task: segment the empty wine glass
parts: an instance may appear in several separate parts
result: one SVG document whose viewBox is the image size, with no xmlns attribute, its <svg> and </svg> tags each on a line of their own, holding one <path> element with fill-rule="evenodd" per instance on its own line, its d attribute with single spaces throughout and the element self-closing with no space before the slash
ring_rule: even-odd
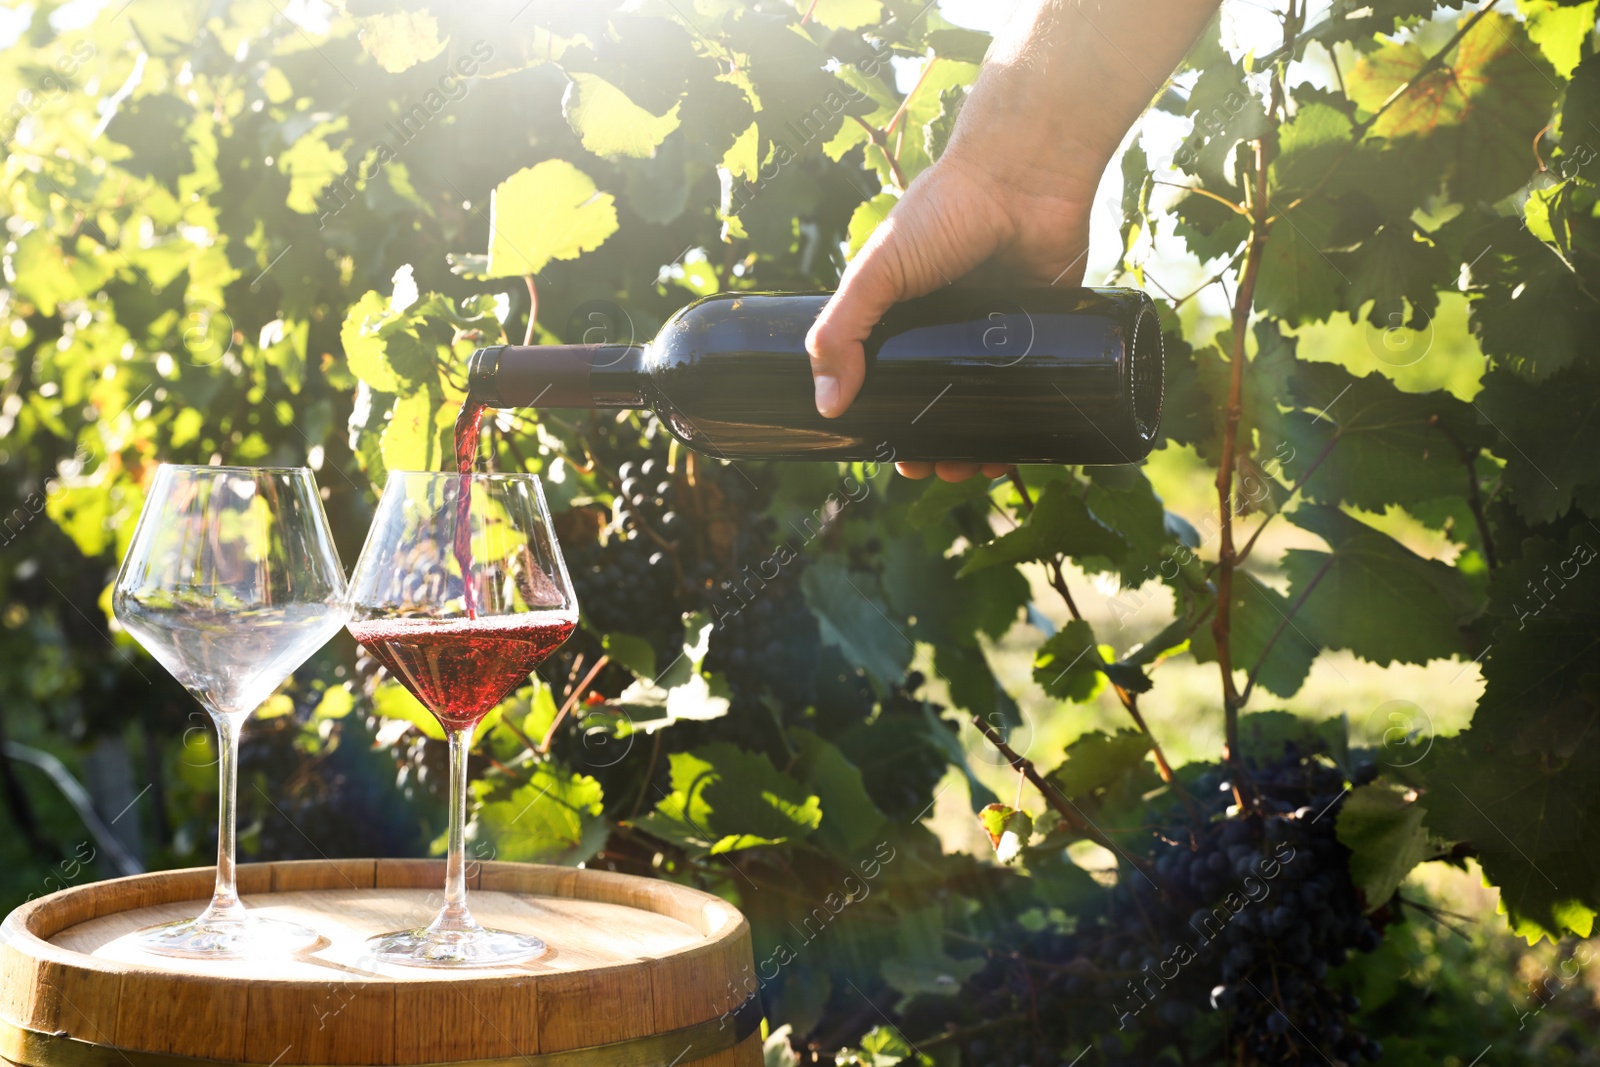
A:
<svg viewBox="0 0 1600 1067">
<path fill-rule="evenodd" d="M 139 941 L 145 949 L 161 954 L 195 958 L 231 958 L 295 952 L 319 941 L 319 935 L 301 925 L 254 916 L 240 903 L 235 886 L 235 814 L 239 737 L 244 720 L 345 623 L 345 581 L 311 470 L 305 469 L 161 465 L 156 473 L 113 590 L 113 611 L 119 623 L 208 710 L 217 729 L 220 760 L 218 856 L 214 896 L 198 918 L 148 928 Z"/>
<path fill-rule="evenodd" d="M 483 928 L 473 917 L 466 904 L 463 846 L 469 749 L 474 727 L 572 633 L 578 619 L 577 602 L 555 538 L 539 478 L 526 474 L 468 474 L 391 471 L 350 584 L 351 634 L 431 711 L 447 733 L 450 757 L 449 823 L 444 906 L 427 928 L 384 934 L 368 942 L 375 957 L 385 962 L 438 967 L 500 966 L 524 962 L 545 952 L 538 936 Z"/>
</svg>

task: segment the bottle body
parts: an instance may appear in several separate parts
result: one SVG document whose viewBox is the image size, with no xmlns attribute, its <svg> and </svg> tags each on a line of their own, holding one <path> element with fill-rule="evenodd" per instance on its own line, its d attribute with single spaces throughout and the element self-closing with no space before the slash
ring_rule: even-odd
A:
<svg viewBox="0 0 1600 1067">
<path fill-rule="evenodd" d="M 816 412 L 805 336 L 830 294 L 725 294 L 700 300 L 676 313 L 648 346 L 552 346 L 485 350 L 474 356 L 468 394 L 494 406 L 650 406 L 680 441 L 712 457 L 729 459 L 904 460 L 1097 464 L 1134 463 L 1149 452 L 1159 425 L 1163 376 L 1160 327 L 1148 296 L 1129 289 L 948 289 L 892 307 L 866 342 L 865 382 L 847 413 L 831 420 Z"/>
</svg>

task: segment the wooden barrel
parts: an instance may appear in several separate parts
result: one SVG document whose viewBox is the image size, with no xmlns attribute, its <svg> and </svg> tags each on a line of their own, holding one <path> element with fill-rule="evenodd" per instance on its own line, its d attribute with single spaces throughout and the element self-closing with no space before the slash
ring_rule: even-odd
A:
<svg viewBox="0 0 1600 1067">
<path fill-rule="evenodd" d="M 149 874 L 74 887 L 26 904 L 6 918 L 0 943 L 0 1059 L 25 1067 L 171 1067 L 455 1064 L 476 1067 L 642 1067 L 695 1064 L 711 1067 L 761 1067 L 759 1003 L 750 994 L 752 956 L 748 924 L 738 910 L 719 898 L 667 882 L 571 868 L 496 862 L 468 865 L 469 905 L 483 924 L 537 934 L 550 946 L 544 957 L 512 968 L 448 971 L 376 964 L 362 947 L 372 934 L 426 925 L 441 901 L 443 862 L 406 860 L 333 860 L 244 865 L 238 869 L 238 888 L 250 908 L 307 925 L 325 935 L 318 947 L 278 960 L 194 961 L 147 955 L 128 941 L 142 927 L 196 915 L 212 892 L 213 868 Z"/>
</svg>

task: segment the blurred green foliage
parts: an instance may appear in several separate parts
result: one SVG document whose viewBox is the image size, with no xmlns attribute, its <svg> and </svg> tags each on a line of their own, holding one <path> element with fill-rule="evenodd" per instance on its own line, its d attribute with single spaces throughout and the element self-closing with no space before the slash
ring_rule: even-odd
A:
<svg viewBox="0 0 1600 1067">
<path fill-rule="evenodd" d="M 1059 821 L 997 823 L 1033 841 L 1017 867 L 946 849 L 924 821 L 945 788 L 964 788 L 975 812 L 992 801 L 957 726 L 974 716 L 1011 734 L 1026 724 L 990 661 L 996 643 L 1079 576 L 1172 604 L 1170 624 L 1141 635 L 1076 619 L 1053 633 L 1027 629 L 1042 697 L 1060 705 L 1115 696 L 1134 711 L 1168 659 L 1230 657 L 1247 700 L 1257 685 L 1292 709 L 1318 656 L 1342 649 L 1374 664 L 1481 661 L 1488 686 L 1471 728 L 1410 761 L 1407 735 L 1370 754 L 1386 769 L 1348 828 L 1363 886 L 1392 891 L 1422 859 L 1473 854 L 1501 893 L 1513 929 L 1531 940 L 1589 935 L 1600 895 L 1594 723 L 1600 442 L 1595 164 L 1600 104 L 1594 4 L 1525 0 L 1492 12 L 1390 0 L 1290 16 L 1281 50 L 1237 55 L 1212 28 L 1156 107 L 1188 128 L 1166 157 L 1153 134 L 1127 148 L 1116 211 L 1125 253 L 1111 280 L 1153 286 L 1151 235 L 1179 240 L 1205 276 L 1232 277 L 1250 226 L 1217 200 L 1253 203 L 1252 140 L 1266 142 L 1271 215 L 1247 339 L 1173 297 L 1164 435 L 1206 487 L 1220 462 L 1235 353 L 1243 354 L 1237 526 L 1293 524 L 1296 548 L 1240 570 L 1226 631 L 1215 634 L 1218 511 L 1175 513 L 1138 470 L 1025 469 L 1016 482 L 914 485 L 870 464 L 729 466 L 690 456 L 641 418 L 501 416 L 486 435 L 492 465 L 544 474 L 583 595 L 584 631 L 479 734 L 472 854 L 604 866 L 691 881 L 737 900 L 753 923 L 758 961 L 791 956 L 759 983 L 774 1027 L 880 1065 L 920 1055 L 860 1010 L 852 986 L 898 1006 L 954 994 L 1008 917 L 1067 924 L 1094 916 L 1099 889 L 1063 850 L 1082 843 Z M 645 0 L 639 3 L 304 4 L 136 2 L 99 8 L 37 3 L 0 61 L 8 228 L 0 309 L 0 465 L 6 566 L 0 569 L 0 712 L 6 737 L 87 767 L 122 766 L 148 865 L 205 862 L 214 793 L 208 733 L 190 700 L 107 617 L 106 591 L 156 462 L 306 464 L 316 468 L 341 552 L 353 562 L 386 468 L 443 467 L 469 352 L 487 341 L 645 340 L 684 302 L 717 290 L 822 288 L 944 146 L 988 39 L 906 0 Z M 442 755 L 425 712 L 342 639 L 301 670 L 247 731 L 242 846 L 254 856 L 427 853 L 441 830 Z M 1454 942 L 1409 923 L 1349 972 L 1395 1062 L 1466 1062 L 1463 1027 L 1528 1062 L 1590 1062 L 1593 1026 L 1578 992 L 1557 1036 L 1530 1042 L 1498 997 L 1515 998 L 1508 938 Z M 8 760 L 4 903 L 90 873 L 79 822 L 30 766 Z M 1124 829 L 1169 795 L 1147 736 L 1129 731 L 1030 755 L 1054 781 Z M 794 560 L 726 621 L 729 594 L 785 547 Z M 1447 548 L 1426 557 L 1396 529 L 1396 514 Z M 1259 730 L 1301 730 L 1257 701 L 1245 709 Z M 1350 761 L 1337 723 L 1328 757 Z"/>
</svg>

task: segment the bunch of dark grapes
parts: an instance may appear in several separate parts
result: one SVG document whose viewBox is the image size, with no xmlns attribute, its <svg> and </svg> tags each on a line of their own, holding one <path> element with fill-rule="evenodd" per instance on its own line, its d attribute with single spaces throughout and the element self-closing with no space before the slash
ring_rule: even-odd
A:
<svg viewBox="0 0 1600 1067">
<path fill-rule="evenodd" d="M 1348 851 L 1335 837 L 1336 820 L 1347 789 L 1343 771 L 1297 746 L 1287 744 L 1282 758 L 1250 767 L 1247 811 L 1232 808 L 1233 786 L 1214 770 L 1190 783 L 1193 804 L 1165 813 L 1153 844 L 1137 856 L 1141 871 L 1124 871 L 1098 919 L 1086 919 L 1071 933 L 1010 927 L 996 939 L 983 969 L 969 981 L 941 1020 L 908 1020 L 908 1024 L 940 1022 L 964 1049 L 962 1063 L 980 1067 L 1056 1064 L 1094 1042 L 1107 1063 L 1149 1064 L 1168 1051 L 1255 1066 L 1376 1062 L 1382 1047 L 1351 1024 L 1359 1005 L 1331 973 L 1354 954 L 1378 947 L 1389 908 L 1370 916 L 1348 873 Z M 1368 767 L 1353 775 L 1357 785 L 1373 777 Z"/>
<path fill-rule="evenodd" d="M 620 489 L 615 499 L 615 512 L 605 540 L 573 545 L 569 550 L 568 564 L 578 601 L 593 626 L 603 633 L 622 632 L 651 637 L 675 635 L 683 607 L 684 580 L 679 563 L 663 542 L 672 542 L 682 534 L 684 524 L 673 507 L 677 489 L 662 460 L 652 457 L 640 463 L 624 462 L 619 469 Z"/>
<path fill-rule="evenodd" d="M 726 591 L 712 617 L 716 618 L 706 669 L 723 673 L 737 696 L 754 698 L 765 690 L 777 695 L 783 703 L 804 707 L 815 702 L 814 670 L 817 659 L 819 636 L 814 615 L 806 604 L 795 573 L 782 573 L 741 601 Z"/>
</svg>

